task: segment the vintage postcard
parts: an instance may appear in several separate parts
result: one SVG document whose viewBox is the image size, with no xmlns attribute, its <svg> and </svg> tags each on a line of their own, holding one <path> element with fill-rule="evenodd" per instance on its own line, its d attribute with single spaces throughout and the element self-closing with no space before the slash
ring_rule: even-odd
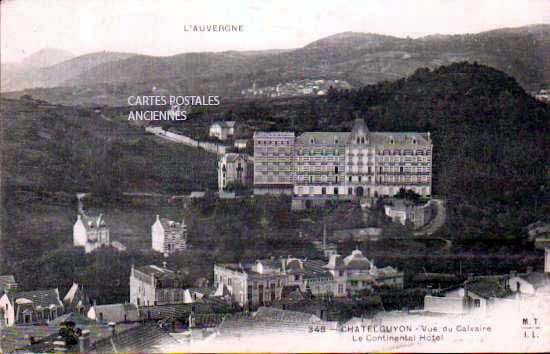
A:
<svg viewBox="0 0 550 354">
<path fill-rule="evenodd" d="M 130 352 L 549 352 L 550 348 L 550 2 L 546 0 L 346 0 L 342 1 L 78 0 L 5 0 L 0 3 L 1 66 L 0 113 L 0 352 Z"/>
</svg>

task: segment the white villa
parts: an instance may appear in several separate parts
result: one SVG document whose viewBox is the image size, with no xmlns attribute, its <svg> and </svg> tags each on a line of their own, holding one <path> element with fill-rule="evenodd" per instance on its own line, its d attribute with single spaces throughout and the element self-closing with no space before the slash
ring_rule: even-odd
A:
<svg viewBox="0 0 550 354">
<path fill-rule="evenodd" d="M 216 122 L 211 125 L 209 131 L 209 136 L 218 138 L 218 139 L 223 141 L 228 139 L 228 138 L 233 136 L 234 134 L 235 121 L 222 121 L 220 122 Z"/>
<path fill-rule="evenodd" d="M 78 214 L 77 220 L 73 227 L 73 245 L 79 247 L 84 247 L 86 253 L 91 252 L 97 248 L 102 246 L 106 246 L 110 245 L 110 236 L 109 229 L 106 224 L 102 214 L 96 217 L 88 216 L 84 214 Z"/>
<path fill-rule="evenodd" d="M 184 219 L 181 223 L 170 220 L 166 218 L 161 218 L 157 214 L 156 220 L 152 226 L 152 249 L 158 252 L 160 252 L 166 255 L 179 251 L 185 250 L 187 241 L 187 229 Z"/>
</svg>

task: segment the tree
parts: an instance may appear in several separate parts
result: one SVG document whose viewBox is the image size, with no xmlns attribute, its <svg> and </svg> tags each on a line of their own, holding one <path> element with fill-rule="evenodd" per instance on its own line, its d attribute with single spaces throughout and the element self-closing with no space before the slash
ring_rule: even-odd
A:
<svg viewBox="0 0 550 354">
<path fill-rule="evenodd" d="M 421 195 L 420 195 L 413 190 L 408 189 L 408 190 L 403 189 L 405 188 L 400 188 L 399 192 L 398 193 L 394 195 L 394 198 L 407 200 L 415 204 L 418 204 L 421 198 Z"/>
</svg>

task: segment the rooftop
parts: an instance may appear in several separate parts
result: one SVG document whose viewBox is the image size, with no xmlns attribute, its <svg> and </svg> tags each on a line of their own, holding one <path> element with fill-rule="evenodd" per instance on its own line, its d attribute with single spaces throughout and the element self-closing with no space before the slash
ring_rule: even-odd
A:
<svg viewBox="0 0 550 354">
<path fill-rule="evenodd" d="M 178 222 L 171 220 L 167 218 L 162 218 L 161 219 L 159 215 L 157 215 L 157 220 L 160 221 L 160 222 L 164 229 L 183 229 L 186 227 L 184 219 L 180 222 Z"/>
<path fill-rule="evenodd" d="M 298 144 L 311 144 L 313 140 L 313 144 L 326 145 L 345 144 L 348 137 L 351 134 L 347 132 L 305 132 L 297 137 L 296 142 Z"/>
<path fill-rule="evenodd" d="M 344 264 L 345 264 L 347 268 L 358 269 L 371 269 L 373 266 L 373 262 L 372 262 L 366 258 L 360 250 L 356 249 L 348 256 L 344 258 Z"/>
<path fill-rule="evenodd" d="M 98 216 L 90 216 L 83 214 L 79 214 L 78 217 L 82 222 L 87 231 L 106 227 L 105 219 L 104 218 L 102 213 Z"/>
<path fill-rule="evenodd" d="M 385 145 L 427 145 L 431 144 L 429 133 L 413 132 L 370 132 L 363 119 L 356 119 L 351 132 L 305 132 L 297 137 L 296 142 L 298 144 L 330 145 L 353 144 L 359 139 L 363 138 L 362 144 Z"/>
<path fill-rule="evenodd" d="M 1 329 L 2 344 L 2 351 L 7 352 L 21 351 L 28 352 L 54 352 L 54 348 L 53 341 L 60 340 L 58 330 L 63 327 L 62 322 L 69 321 L 74 322 L 76 327 L 83 329 L 88 329 L 90 332 L 90 341 L 93 343 L 103 338 L 111 337 L 111 330 L 107 325 L 98 323 L 90 320 L 85 316 L 75 313 L 70 313 L 59 317 L 48 325 L 18 325 Z M 124 324 L 117 324 L 117 328 L 123 331 L 136 326 L 136 324 Z M 30 345 L 29 340 L 30 336 L 34 337 L 37 343 Z M 77 345 L 74 349 L 78 349 Z"/>
<path fill-rule="evenodd" d="M 294 138 L 296 133 L 292 132 L 255 132 L 253 137 L 255 138 L 253 139 L 260 138 L 273 138 L 277 137 L 284 138 Z"/>
<path fill-rule="evenodd" d="M 148 322 L 124 331 L 116 331 L 113 336 L 97 341 L 93 346 L 93 351 L 98 353 L 117 352 L 157 352 L 162 351 L 159 349 L 180 344 L 166 330 L 162 328 L 155 322 Z"/>
<path fill-rule="evenodd" d="M 43 308 L 47 308 L 53 305 L 58 306 L 62 306 L 62 303 L 59 297 L 59 292 L 57 288 L 54 289 L 38 290 L 22 292 L 12 293 L 14 294 L 8 293 L 8 297 L 16 304 L 25 304 L 31 302 L 36 306 L 39 306 Z"/>
<path fill-rule="evenodd" d="M 176 279 L 177 277 L 177 273 L 169 269 L 162 267 L 161 267 L 154 265 L 145 265 L 147 266 L 142 266 L 134 268 L 136 270 L 147 275 L 153 276 L 157 279 Z"/>
<path fill-rule="evenodd" d="M 301 312 L 284 310 L 271 307 L 265 307 L 261 306 L 253 315 L 253 318 L 257 320 L 267 321 L 296 322 L 321 322 L 320 318 L 314 315 L 306 313 Z"/>
<path fill-rule="evenodd" d="M 245 154 L 232 153 L 228 153 L 224 155 L 226 161 L 229 162 L 233 162 L 239 159 L 248 160 L 249 158 L 249 156 Z"/>
<path fill-rule="evenodd" d="M 509 289 L 503 286 L 496 281 L 488 279 L 475 279 L 477 280 L 467 281 L 464 285 L 465 289 L 478 295 L 485 298 L 504 298 L 509 296 L 513 293 Z"/>
<path fill-rule="evenodd" d="M 550 286 L 550 275 L 540 272 L 532 272 L 528 274 L 520 276 L 521 278 L 525 280 L 531 284 L 536 288 L 538 288 L 546 286 Z"/>
<path fill-rule="evenodd" d="M 4 289 L 8 289 L 12 287 L 12 286 L 16 284 L 15 277 L 12 275 L 3 275 L 1 276 L 0 277 L 0 295 L 1 295 Z"/>
<path fill-rule="evenodd" d="M 217 125 L 223 128 L 233 128 L 235 126 L 236 122 L 234 121 L 218 121 L 213 123 L 212 126 Z"/>
</svg>

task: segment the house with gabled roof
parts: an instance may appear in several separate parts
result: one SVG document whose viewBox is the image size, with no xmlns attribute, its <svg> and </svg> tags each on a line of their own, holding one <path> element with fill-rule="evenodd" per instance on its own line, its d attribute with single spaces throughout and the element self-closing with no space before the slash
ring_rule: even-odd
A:
<svg viewBox="0 0 550 354">
<path fill-rule="evenodd" d="M 139 314 L 137 306 L 135 304 L 127 303 L 119 303 L 115 304 L 96 305 L 96 304 L 91 306 L 87 313 L 87 317 L 92 320 L 102 323 L 108 323 L 112 322 L 116 323 L 125 322 L 134 322 L 139 320 Z"/>
<path fill-rule="evenodd" d="M 437 293 L 429 294 L 424 297 L 424 310 L 429 312 L 440 313 L 450 313 L 454 314 L 477 313 L 484 314 L 488 312 L 494 304 L 498 304 L 513 297 L 512 291 L 504 284 L 492 278 L 479 278 L 468 280 L 462 284 L 437 291 Z"/>
<path fill-rule="evenodd" d="M 110 233 L 105 221 L 103 214 L 96 216 L 89 216 L 83 213 L 79 213 L 76 221 L 73 227 L 73 245 L 79 247 L 84 247 L 86 254 L 102 246 L 108 246 L 110 243 Z"/>
<path fill-rule="evenodd" d="M 152 226 L 152 249 L 155 251 L 160 252 L 166 255 L 172 254 L 176 252 L 185 250 L 187 246 L 187 227 L 184 220 L 178 222 L 165 218 L 161 218 L 160 215 L 156 215 L 156 220 Z"/>
<path fill-rule="evenodd" d="M 234 143 L 234 147 L 240 150 L 246 149 L 248 145 L 248 140 L 246 139 L 236 139 Z"/>
<path fill-rule="evenodd" d="M 390 266 L 382 268 L 376 267 L 373 261 L 364 256 L 360 250 L 356 249 L 348 256 L 344 258 L 343 262 L 347 273 L 348 289 L 352 292 L 356 292 L 365 289 L 370 289 L 375 286 L 386 286 L 396 288 L 403 288 L 404 273 Z"/>
<path fill-rule="evenodd" d="M 82 314 L 86 313 L 90 307 L 90 300 L 86 292 L 83 287 L 78 284 L 73 282 L 71 287 L 63 299 L 64 306 L 67 312 L 76 312 Z"/>
<path fill-rule="evenodd" d="M 154 265 L 149 265 L 137 267 L 132 266 L 130 278 L 130 302 L 138 306 L 147 306 L 193 302 L 191 295 L 184 285 L 184 280 L 181 274 L 167 268 L 165 263 L 162 267 Z"/>
<path fill-rule="evenodd" d="M 218 187 L 219 191 L 224 191 L 229 185 L 239 185 L 243 187 L 251 183 L 252 175 L 252 160 L 249 155 L 242 153 L 228 153 L 221 155 L 218 161 Z"/>
<path fill-rule="evenodd" d="M 218 138 L 218 139 L 223 141 L 229 138 L 234 136 L 234 130 L 236 122 L 234 121 L 220 121 L 212 124 L 209 129 L 209 136 Z"/>
<path fill-rule="evenodd" d="M 11 293 L 5 293 L 0 299 L 0 308 L 3 313 L 4 320 L 6 326 L 12 326 L 16 324 L 31 324 L 46 323 L 56 318 L 64 313 L 64 306 L 59 296 L 59 292 L 57 288 L 54 289 L 39 290 Z"/>
<path fill-rule="evenodd" d="M 5 292 L 16 291 L 17 289 L 17 282 L 15 281 L 15 277 L 12 275 L 1 275 L 0 278 L 0 295 L 4 293 Z"/>
</svg>

